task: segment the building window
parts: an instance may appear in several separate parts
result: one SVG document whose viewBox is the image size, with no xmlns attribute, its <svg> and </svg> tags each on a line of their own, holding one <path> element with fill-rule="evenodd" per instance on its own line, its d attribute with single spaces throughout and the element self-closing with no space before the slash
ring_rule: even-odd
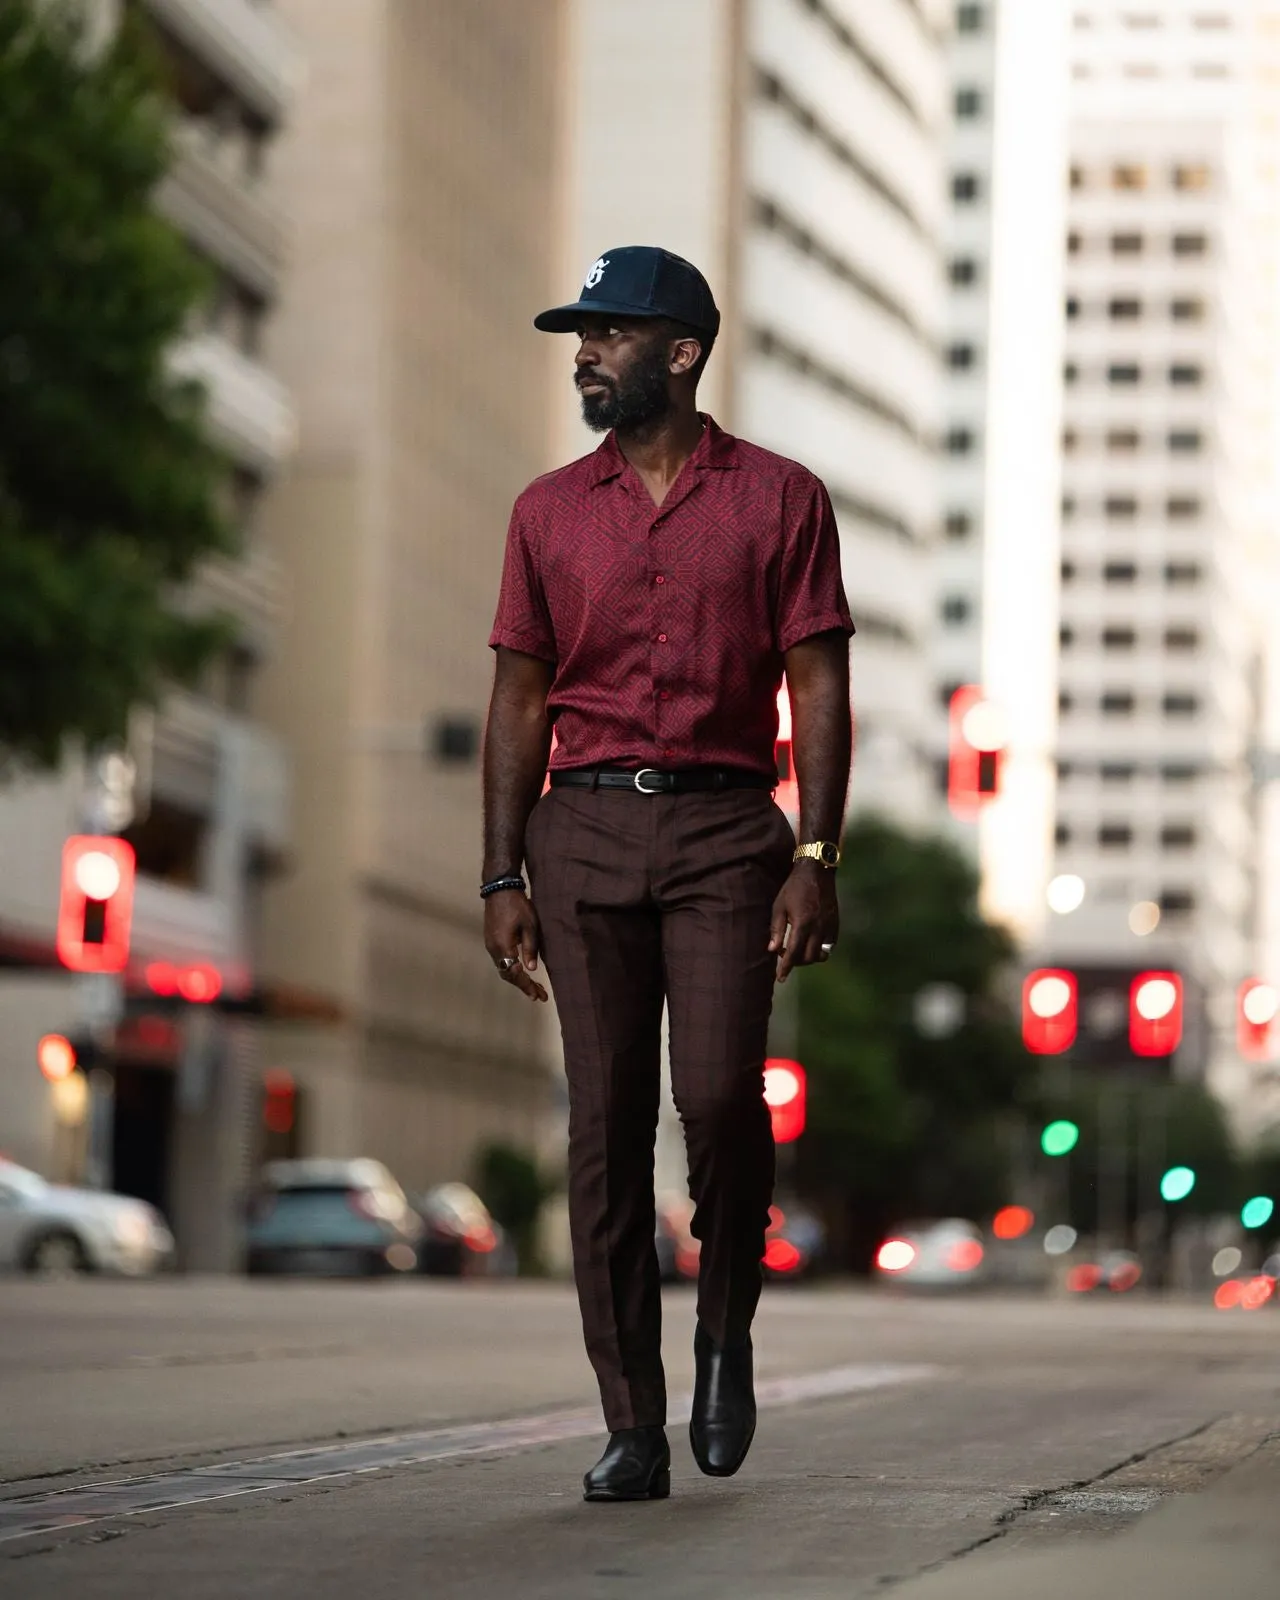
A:
<svg viewBox="0 0 1280 1600">
<path fill-rule="evenodd" d="M 1199 775 L 1199 768 L 1195 763 L 1187 762 L 1171 762 L 1162 764 L 1160 771 L 1162 782 L 1173 784 L 1181 784 L 1195 781 Z"/>
<path fill-rule="evenodd" d="M 1138 255 L 1142 253 L 1144 244 L 1142 233 L 1132 232 L 1113 233 L 1110 240 L 1111 250 L 1114 255 Z"/>
<path fill-rule="evenodd" d="M 1172 248 L 1175 256 L 1184 257 L 1197 257 L 1207 254 L 1208 242 L 1204 233 L 1195 233 L 1177 233 L 1173 235 Z"/>
<path fill-rule="evenodd" d="M 983 100 L 981 92 L 975 87 L 962 87 L 956 91 L 954 99 L 954 113 L 957 120 L 971 120 L 980 116 L 983 108 Z"/>
<path fill-rule="evenodd" d="M 1097 836 L 1099 846 L 1105 849 L 1126 849 L 1132 844 L 1133 833 L 1130 824 L 1105 823 L 1099 826 Z"/>
<path fill-rule="evenodd" d="M 1104 582 L 1108 584 L 1124 584 L 1131 583 L 1136 580 L 1137 572 L 1136 563 L 1127 561 L 1110 561 L 1103 566 L 1103 574 Z"/>
<path fill-rule="evenodd" d="M 1134 763 L 1120 762 L 1103 762 L 1100 767 L 1100 777 L 1104 783 L 1115 784 L 1126 784 L 1131 783 L 1135 775 L 1136 769 Z"/>
<path fill-rule="evenodd" d="M 1202 79 L 1223 79 L 1231 76 L 1231 70 L 1228 64 L 1221 62 L 1196 64 L 1193 68 L 1193 76 Z"/>
<path fill-rule="evenodd" d="M 975 3 L 961 3 L 956 8 L 956 28 L 959 33 L 975 34 L 983 31 L 985 24 L 985 9 L 983 5 Z"/>
<path fill-rule="evenodd" d="M 1210 185 L 1210 168 L 1204 164 L 1177 164 L 1173 170 L 1173 181 L 1175 189 L 1182 191 L 1199 191 L 1207 189 Z"/>
<path fill-rule="evenodd" d="M 1162 709 L 1165 715 L 1171 717 L 1182 717 L 1195 715 L 1199 709 L 1199 696 L 1189 692 L 1166 692 L 1162 698 Z"/>
<path fill-rule="evenodd" d="M 939 703 L 943 709 L 949 711 L 953 697 L 963 685 L 958 682 L 946 682 L 939 686 L 938 695 Z"/>
<path fill-rule="evenodd" d="M 1067 320 L 1076 320 L 1080 312 L 1080 302 L 1077 296 L 1068 296 L 1065 302 L 1065 315 Z"/>
<path fill-rule="evenodd" d="M 1077 574 L 1077 568 L 1074 562 L 1067 560 L 1063 560 L 1060 565 L 1060 581 L 1064 584 L 1072 582 L 1075 578 Z"/>
<path fill-rule="evenodd" d="M 1067 253 L 1073 256 L 1078 255 L 1082 248 L 1082 236 L 1078 231 L 1073 230 L 1068 233 L 1067 240 Z"/>
<path fill-rule="evenodd" d="M 977 200 L 980 188 L 978 176 L 971 172 L 961 172 L 953 175 L 951 183 L 952 200 L 959 204 L 971 203 Z"/>
<path fill-rule="evenodd" d="M 951 369 L 959 371 L 969 370 L 974 366 L 976 353 L 975 348 L 972 344 L 963 342 L 952 343 L 948 348 L 947 355 L 948 364 Z"/>
<path fill-rule="evenodd" d="M 1121 163 L 1114 166 L 1112 172 L 1112 184 L 1115 189 L 1129 191 L 1145 189 L 1147 182 L 1147 170 L 1142 164 Z"/>
<path fill-rule="evenodd" d="M 1174 652 L 1190 652 L 1198 649 L 1200 641 L 1198 630 L 1191 626 L 1170 626 L 1164 631 L 1164 645 L 1166 650 Z"/>
<path fill-rule="evenodd" d="M 947 537 L 953 540 L 961 540 L 967 538 L 971 534 L 973 526 L 972 516 L 967 512 L 960 510 L 952 510 L 947 513 L 944 526 Z"/>
<path fill-rule="evenodd" d="M 1172 520 L 1182 520 L 1193 519 L 1199 516 L 1202 508 L 1200 498 L 1192 496 L 1170 496 L 1166 503 L 1166 514 Z"/>
<path fill-rule="evenodd" d="M 1061 500 L 1060 507 L 1061 516 L 1063 520 L 1069 520 L 1074 517 L 1077 507 L 1077 503 L 1074 495 L 1064 495 Z"/>
<path fill-rule="evenodd" d="M 1072 164 L 1069 169 L 1069 186 L 1074 191 L 1082 190 L 1086 185 L 1084 168 L 1077 164 Z"/>
<path fill-rule="evenodd" d="M 1072 779 L 1075 775 L 1075 767 L 1070 761 L 1058 759 L 1055 764 L 1057 782 L 1064 783 Z"/>
<path fill-rule="evenodd" d="M 1198 563 L 1185 561 L 1173 561 L 1165 563 L 1164 578 L 1167 585 L 1193 585 L 1199 582 L 1201 575 L 1201 569 Z"/>
<path fill-rule="evenodd" d="M 1141 378 L 1141 367 L 1136 363 L 1110 363 L 1107 369 L 1107 378 L 1110 383 L 1118 385 L 1137 384 Z"/>
<path fill-rule="evenodd" d="M 1079 367 L 1077 363 L 1072 360 L 1064 364 L 1063 375 L 1064 384 L 1068 385 L 1072 385 L 1077 382 L 1079 375 Z"/>
<path fill-rule="evenodd" d="M 965 257 L 955 257 L 949 263 L 949 279 L 952 285 L 960 287 L 968 287 L 976 283 L 978 275 L 978 268 L 977 263 L 973 258 Z"/>
<path fill-rule="evenodd" d="M 1060 822 L 1055 825 L 1055 844 L 1060 847 L 1069 845 L 1071 840 L 1071 831 L 1069 826 L 1065 823 Z"/>
<path fill-rule="evenodd" d="M 1064 625 L 1059 627 L 1059 644 L 1061 649 L 1067 649 L 1071 648 L 1075 641 L 1076 636 L 1074 628 Z"/>
<path fill-rule="evenodd" d="M 1074 453 L 1080 440 L 1076 429 L 1069 427 L 1063 430 L 1061 442 L 1061 447 L 1064 453 L 1069 454 Z"/>
<path fill-rule="evenodd" d="M 1198 430 L 1190 429 L 1171 430 L 1168 436 L 1168 446 L 1171 452 L 1185 454 L 1198 452 L 1202 446 L 1202 435 Z"/>
<path fill-rule="evenodd" d="M 1137 515 L 1138 505 L 1136 498 L 1129 496 L 1108 496 L 1104 502 L 1105 515 L 1110 519 L 1132 518 Z"/>
<path fill-rule="evenodd" d="M 1100 708 L 1103 716 L 1131 716 L 1135 708 L 1135 694 L 1131 691 L 1107 691 L 1100 697 Z"/>
<path fill-rule="evenodd" d="M 1230 15 L 1219 13 L 1213 14 L 1198 14 L 1193 17 L 1193 26 L 1200 30 L 1228 30 L 1231 25 Z"/>
<path fill-rule="evenodd" d="M 1106 449 L 1112 453 L 1131 453 L 1137 451 L 1141 442 L 1138 430 L 1130 428 L 1108 430 L 1106 434 Z"/>
<path fill-rule="evenodd" d="M 1069 715 L 1074 707 L 1074 697 L 1069 691 L 1061 690 L 1058 695 L 1058 711 L 1061 716 Z"/>
<path fill-rule="evenodd" d="M 1166 824 L 1161 828 L 1160 841 L 1162 848 L 1172 850 L 1182 850 L 1194 848 L 1197 840 L 1195 827 L 1190 824 L 1180 823 L 1178 824 Z"/>
<path fill-rule="evenodd" d="M 1136 641 L 1136 633 L 1132 627 L 1124 626 L 1111 626 L 1104 628 L 1102 634 L 1102 642 L 1104 650 L 1128 650 L 1134 648 Z"/>
<path fill-rule="evenodd" d="M 1196 897 L 1192 891 L 1185 889 L 1164 889 L 1159 896 L 1159 905 L 1163 914 L 1173 916 L 1190 914 L 1196 909 Z"/>
<path fill-rule="evenodd" d="M 1173 363 L 1169 369 L 1169 382 L 1175 386 L 1195 386 L 1201 383 L 1203 374 L 1202 369 L 1198 364 L 1186 363 Z"/>
<path fill-rule="evenodd" d="M 969 600 L 964 596 L 952 595 L 944 598 L 941 607 L 942 621 L 949 626 L 956 626 L 964 624 L 970 619 L 972 608 Z"/>
<path fill-rule="evenodd" d="M 1171 315 L 1173 320 L 1181 322 L 1199 322 L 1204 319 L 1205 309 L 1204 301 L 1198 297 L 1183 297 L 1174 299 L 1171 303 Z"/>
<path fill-rule="evenodd" d="M 956 426 L 948 429 L 945 438 L 945 447 L 948 454 L 953 455 L 967 455 L 973 451 L 975 444 L 975 436 L 971 429 L 961 426 Z"/>
<path fill-rule="evenodd" d="M 1140 299 L 1128 297 L 1110 299 L 1108 306 L 1108 315 L 1113 320 L 1138 320 L 1142 314 L 1142 303 Z"/>
</svg>

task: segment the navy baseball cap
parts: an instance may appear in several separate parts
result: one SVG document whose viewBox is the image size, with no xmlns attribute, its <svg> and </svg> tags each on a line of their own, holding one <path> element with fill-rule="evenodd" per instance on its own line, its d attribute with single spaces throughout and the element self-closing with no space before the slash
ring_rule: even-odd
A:
<svg viewBox="0 0 1280 1600">
<path fill-rule="evenodd" d="M 548 332 L 575 332 L 584 315 L 623 315 L 672 319 L 714 337 L 719 331 L 720 315 L 706 279 L 691 263 L 665 249 L 647 246 L 627 246 L 610 251 L 595 260 L 586 277 L 578 302 L 544 311 L 534 319 L 535 328 Z"/>
</svg>

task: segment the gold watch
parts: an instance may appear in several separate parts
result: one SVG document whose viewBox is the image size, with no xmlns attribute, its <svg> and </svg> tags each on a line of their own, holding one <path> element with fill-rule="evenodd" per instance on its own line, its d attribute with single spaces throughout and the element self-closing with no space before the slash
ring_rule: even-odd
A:
<svg viewBox="0 0 1280 1600">
<path fill-rule="evenodd" d="M 841 849 L 834 843 L 826 841 L 818 841 L 798 846 L 793 854 L 793 862 L 809 859 L 814 860 L 830 870 L 837 867 L 841 859 Z"/>
</svg>

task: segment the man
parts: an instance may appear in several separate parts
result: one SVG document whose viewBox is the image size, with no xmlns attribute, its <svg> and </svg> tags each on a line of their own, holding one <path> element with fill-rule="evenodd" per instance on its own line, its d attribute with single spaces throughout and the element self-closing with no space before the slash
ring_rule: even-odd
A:
<svg viewBox="0 0 1280 1600">
<path fill-rule="evenodd" d="M 577 334 L 576 381 L 587 426 L 609 435 L 595 453 L 533 482 L 514 506 L 492 644 L 498 654 L 485 751 L 485 943 L 503 979 L 536 1002 L 548 997 L 535 975 L 540 952 L 557 992 L 570 1100 L 569 1201 L 574 1263 L 587 1352 L 597 1375 L 610 1442 L 584 1483 L 587 1500 L 659 1499 L 670 1491 L 653 1193 L 662 1012 L 668 1007 L 672 1088 L 686 1137 L 700 1259 L 691 1444 L 702 1471 L 728 1477 L 744 1460 L 755 1429 L 750 1328 L 757 1302 L 775 1159 L 762 1078 L 773 983 L 828 954 L 838 929 L 834 880 L 851 757 L 847 609 L 831 502 L 820 482 L 797 464 L 730 437 L 696 409 L 695 392 L 721 321 L 708 284 L 691 264 L 661 249 L 628 246 L 595 261 L 578 302 L 540 314 L 538 329 Z M 791 698 L 801 846 L 774 802 L 777 696 L 784 668 Z M 549 792 L 540 799 L 555 727 Z"/>
</svg>

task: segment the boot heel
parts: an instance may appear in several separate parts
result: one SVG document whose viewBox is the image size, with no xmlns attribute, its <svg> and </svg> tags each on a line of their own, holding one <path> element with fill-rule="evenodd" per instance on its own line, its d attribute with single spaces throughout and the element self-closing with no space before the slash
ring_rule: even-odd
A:
<svg viewBox="0 0 1280 1600">
<path fill-rule="evenodd" d="M 650 1485 L 648 1497 L 652 1499 L 666 1499 L 670 1496 L 671 1482 L 670 1469 L 666 1468 L 655 1475 Z"/>
</svg>

